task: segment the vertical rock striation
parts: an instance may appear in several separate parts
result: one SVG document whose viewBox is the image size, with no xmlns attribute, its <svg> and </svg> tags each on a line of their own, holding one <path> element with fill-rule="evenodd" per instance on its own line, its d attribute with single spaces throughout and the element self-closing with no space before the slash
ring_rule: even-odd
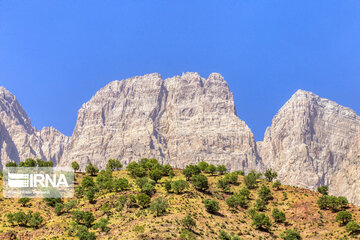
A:
<svg viewBox="0 0 360 240">
<path fill-rule="evenodd" d="M 258 143 L 259 152 L 265 166 L 270 167 L 278 171 L 280 179 L 286 184 L 313 189 L 321 185 L 330 185 L 330 193 L 338 195 L 344 194 L 350 196 L 346 189 L 352 188 L 348 181 L 349 175 L 343 172 L 344 168 L 358 161 L 355 157 L 349 155 L 351 151 L 357 152 L 359 148 L 356 149 L 355 142 L 356 137 L 360 130 L 360 118 L 355 112 L 348 108 L 339 105 L 334 102 L 320 97 L 310 92 L 298 90 L 291 98 L 279 111 L 273 119 L 272 124 L 266 131 L 264 141 Z"/>
</svg>

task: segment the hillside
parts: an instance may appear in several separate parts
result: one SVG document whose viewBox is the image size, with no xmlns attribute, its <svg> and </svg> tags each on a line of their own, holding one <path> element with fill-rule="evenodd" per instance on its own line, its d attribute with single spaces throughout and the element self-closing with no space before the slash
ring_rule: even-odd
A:
<svg viewBox="0 0 360 240">
<path fill-rule="evenodd" d="M 61 211 L 51 206 L 43 199 L 31 199 L 28 203 L 20 204 L 17 199 L 5 199 L 1 196 L 0 223 L 0 239 L 77 239 L 91 239 L 89 232 L 95 233 L 97 239 L 279 239 L 286 229 L 297 229 L 303 239 L 357 239 L 356 232 L 351 235 L 346 231 L 346 227 L 340 225 L 335 220 L 338 210 L 334 211 L 320 209 L 317 202 L 321 194 L 310 190 L 284 185 L 275 188 L 272 183 L 261 178 L 256 181 L 256 188 L 249 189 L 250 193 L 249 200 L 245 200 L 248 207 L 229 208 L 226 199 L 237 193 L 245 187 L 245 178 L 240 171 L 227 177 L 233 182 L 229 184 L 230 189 L 225 192 L 218 187 L 218 181 L 226 176 L 217 172 L 213 174 L 207 173 L 200 173 L 208 178 L 209 188 L 201 191 L 194 188 L 195 180 L 189 181 L 188 189 L 176 195 L 173 190 L 166 192 L 165 187 L 167 181 L 187 180 L 180 169 L 174 169 L 174 176 L 163 176 L 155 185 L 155 193 L 151 193 L 151 188 L 147 193 L 151 198 L 152 204 L 159 196 L 169 204 L 165 212 L 159 212 L 158 216 L 150 210 L 155 206 L 136 207 L 139 202 L 130 204 L 130 194 L 138 195 L 142 191 L 138 186 L 135 178 L 130 175 L 128 170 L 113 171 L 111 178 L 104 171 L 93 176 L 87 173 L 76 173 L 77 197 L 63 201 L 64 206 L 68 206 Z M 253 219 L 250 213 L 254 207 L 259 196 L 258 192 L 263 186 L 267 186 L 273 198 L 268 200 L 265 210 L 257 211 L 257 215 L 264 213 L 270 218 L 271 228 L 260 229 L 253 225 Z M 43 222 L 34 227 L 30 227 L 31 223 L 24 223 L 21 227 L 15 220 L 14 224 L 9 223 L 7 214 L 22 211 L 26 214 L 30 210 L 34 212 L 39 212 L 43 218 Z M 74 224 L 76 212 L 78 210 L 91 212 L 95 218 L 86 222 L 86 216 L 78 224 Z M 207 199 L 213 199 L 219 202 L 219 210 L 211 213 L 206 210 L 203 202 Z M 351 213 L 354 220 L 360 223 L 360 213 L 359 208 L 351 204 L 346 205 L 345 210 Z M 276 223 L 272 214 L 274 207 L 285 213 L 286 220 L 282 223 Z M 196 224 L 190 231 L 184 229 L 182 220 L 189 214 Z M 92 191 L 89 185 L 89 179 L 93 179 L 97 184 L 93 203 L 89 202 L 87 193 Z M 126 184 L 120 184 L 117 192 L 112 189 L 108 191 L 104 190 L 122 178 L 127 179 L 130 186 L 126 189 Z M 124 204 L 120 204 L 119 196 L 127 196 L 128 201 Z M 80 185 L 89 187 L 83 188 L 83 192 L 87 197 L 78 195 Z M 156 164 L 151 169 L 164 169 L 165 168 Z M 137 167 L 133 174 L 144 174 Z M 69 207 L 71 201 L 77 201 L 74 207 Z M 239 236 L 237 237 L 227 238 L 225 232 L 230 236 Z M 223 238 L 218 237 L 223 230 Z M 82 183 L 85 177 L 87 180 Z M 101 225 L 99 221 L 105 223 Z M 81 231 L 85 233 L 79 235 Z M 58 211 L 58 215 L 54 212 Z"/>
</svg>

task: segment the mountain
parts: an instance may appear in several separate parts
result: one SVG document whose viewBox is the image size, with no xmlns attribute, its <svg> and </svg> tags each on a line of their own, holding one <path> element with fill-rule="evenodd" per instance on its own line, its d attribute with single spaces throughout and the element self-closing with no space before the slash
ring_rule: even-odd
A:
<svg viewBox="0 0 360 240">
<path fill-rule="evenodd" d="M 360 118 L 355 112 L 348 108 L 341 106 L 334 102 L 320 97 L 310 92 L 298 90 L 291 98 L 278 112 L 272 121 L 272 125 L 266 130 L 264 141 L 258 143 L 259 152 L 264 165 L 277 171 L 282 182 L 289 185 L 298 186 L 310 189 L 316 189 L 317 186 L 326 185 L 330 186 L 330 193 L 349 197 L 351 201 L 360 204 L 360 197 L 357 193 L 359 188 L 358 183 L 360 179 L 359 174 L 353 166 L 359 164 L 360 160 L 357 156 L 360 150 L 358 138 L 360 131 Z M 357 191 L 353 191 L 355 186 Z"/>
<path fill-rule="evenodd" d="M 229 170 L 243 170 L 248 173 L 252 168 L 262 172 L 267 168 L 273 168 L 278 172 L 280 180 L 285 184 L 314 189 L 321 185 L 329 185 L 331 194 L 347 196 L 352 203 L 360 204 L 360 176 L 358 169 L 360 170 L 360 117 L 350 109 L 306 91 L 298 90 L 278 112 L 266 132 L 263 141 L 255 143 L 253 134 L 247 125 L 237 116 L 232 94 L 226 82 L 220 74 L 212 73 L 206 80 L 197 73 L 187 73 L 164 80 L 159 74 L 155 73 L 123 80 L 111 82 L 99 91 L 86 103 L 80 108 L 75 128 L 72 137 L 65 136 L 55 129 L 46 127 L 39 131 L 32 126 L 29 118 L 14 96 L 4 88 L 0 87 L 0 159 L 3 166 L 10 161 L 18 162 L 29 157 L 52 161 L 59 165 L 70 165 L 72 161 L 77 161 L 83 170 L 90 161 L 103 169 L 109 158 L 119 159 L 124 165 L 143 157 L 156 158 L 163 164 L 169 164 L 178 168 L 204 160 L 210 163 L 226 165 Z"/>
<path fill-rule="evenodd" d="M 62 151 L 68 140 L 68 138 L 53 128 L 45 128 L 40 131 L 36 130 L 31 124 L 31 122 L 28 116 L 17 100 L 16 97 L 3 87 L 0 87 L 0 160 L 2 166 L 11 161 L 18 162 L 27 158 L 40 158 L 44 160 L 51 161 L 58 163 L 62 154 Z"/>
<path fill-rule="evenodd" d="M 232 94 L 222 76 L 214 73 L 210 75 L 208 79 L 201 78 L 198 73 L 184 73 L 183 75 L 163 80 L 159 74 L 153 74 L 112 82 L 96 93 L 92 99 L 80 108 L 74 133 L 65 149 L 61 161 L 61 165 L 68 165 L 73 161 L 78 161 L 83 168 L 90 161 L 104 169 L 108 159 L 116 158 L 126 164 L 132 161 L 136 161 L 143 157 L 157 158 L 160 162 L 181 168 L 187 164 L 194 163 L 204 160 L 216 164 L 223 164 L 234 170 L 246 170 L 252 168 L 259 168 L 261 163 L 256 151 L 256 145 L 253 134 L 246 124 L 236 116 L 234 103 Z"/>
</svg>

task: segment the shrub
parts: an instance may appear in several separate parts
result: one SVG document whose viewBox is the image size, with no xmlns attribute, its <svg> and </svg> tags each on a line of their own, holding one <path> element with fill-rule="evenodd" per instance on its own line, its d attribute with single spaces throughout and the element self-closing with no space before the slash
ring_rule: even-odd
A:
<svg viewBox="0 0 360 240">
<path fill-rule="evenodd" d="M 9 162 L 4 166 L 9 167 L 17 167 L 17 166 L 16 162 Z"/>
<path fill-rule="evenodd" d="M 147 183 L 149 183 L 149 179 L 147 177 L 143 177 L 141 178 L 137 178 L 136 181 L 136 185 L 141 189 L 143 186 L 144 185 Z"/>
<path fill-rule="evenodd" d="M 257 213 L 256 209 L 252 208 L 250 209 L 249 209 L 248 213 L 251 218 L 253 219 Z"/>
<path fill-rule="evenodd" d="M 248 204 L 246 197 L 242 195 L 237 194 L 229 197 L 226 201 L 226 202 L 230 208 L 235 208 L 235 209 L 240 206 L 240 207 L 245 208 L 247 208 Z"/>
<path fill-rule="evenodd" d="M 322 186 L 321 186 L 317 188 L 317 191 L 323 195 L 328 195 L 328 186 L 324 186 L 326 185 Z"/>
<path fill-rule="evenodd" d="M 167 201 L 166 199 L 162 197 L 158 197 L 150 204 L 150 208 L 149 210 L 157 216 L 163 215 L 166 211 L 166 210 L 169 206 Z"/>
<path fill-rule="evenodd" d="M 204 191 L 208 189 L 209 188 L 208 181 L 207 177 L 203 175 L 196 175 L 191 178 L 191 181 L 195 188 L 196 189 L 200 191 Z"/>
<path fill-rule="evenodd" d="M 164 176 L 168 176 L 173 177 L 175 175 L 171 166 L 167 164 L 168 165 L 164 165 L 163 168 L 163 172 Z"/>
<path fill-rule="evenodd" d="M 172 186 L 171 182 L 167 180 L 166 179 L 164 186 L 164 188 L 168 193 L 171 192 Z"/>
<path fill-rule="evenodd" d="M 27 159 L 24 161 L 19 162 L 19 167 L 36 167 L 37 163 L 34 159 L 29 159 L 31 158 Z"/>
<path fill-rule="evenodd" d="M 247 188 L 243 187 L 242 187 L 239 192 L 239 195 L 243 196 L 247 199 L 249 200 L 250 198 L 250 192 Z"/>
<path fill-rule="evenodd" d="M 355 221 L 351 221 L 347 223 L 346 226 L 346 231 L 350 232 L 351 234 L 356 232 L 359 231 L 360 227 L 358 223 Z"/>
<path fill-rule="evenodd" d="M 259 198 L 266 202 L 267 202 L 273 198 L 271 192 L 271 191 L 267 186 L 263 185 L 262 186 L 259 190 L 258 193 Z"/>
<path fill-rule="evenodd" d="M 107 162 L 106 168 L 107 170 L 111 170 L 112 171 L 121 169 L 123 166 L 120 162 L 119 160 L 115 159 L 109 159 L 108 164 Z"/>
<path fill-rule="evenodd" d="M 253 189 L 257 187 L 257 179 L 259 178 L 257 174 L 253 171 L 251 171 L 251 172 L 247 174 L 244 178 L 244 182 L 247 188 L 249 189 Z"/>
<path fill-rule="evenodd" d="M 185 240 L 195 240 L 196 238 L 195 234 L 187 229 L 182 229 L 180 235 L 180 239 Z"/>
<path fill-rule="evenodd" d="M 340 197 L 325 195 L 321 195 L 323 196 L 320 196 L 317 202 L 319 208 L 324 210 L 329 209 L 335 212 L 345 208 L 348 204 L 348 200 L 344 197 L 340 196 Z"/>
<path fill-rule="evenodd" d="M 124 207 L 127 201 L 127 196 L 125 195 L 120 196 L 117 200 L 116 207 L 117 212 L 118 211 L 121 211 Z"/>
<path fill-rule="evenodd" d="M 77 227 L 77 232 L 76 236 L 80 239 L 78 240 L 95 240 L 96 238 L 95 233 L 91 232 L 89 232 L 88 228 L 85 226 L 84 226 L 81 225 Z"/>
<path fill-rule="evenodd" d="M 54 211 L 57 216 L 61 215 L 63 213 L 64 205 L 61 203 L 57 203 L 54 208 Z"/>
<path fill-rule="evenodd" d="M 152 184 L 148 183 L 146 183 L 142 186 L 141 191 L 141 192 L 146 194 L 150 196 L 152 196 L 155 192 L 155 188 Z"/>
<path fill-rule="evenodd" d="M 262 211 L 266 210 L 266 206 L 267 202 L 265 202 L 265 201 L 261 199 L 257 199 L 255 205 L 256 210 L 261 211 Z"/>
<path fill-rule="evenodd" d="M 300 240 L 302 239 L 300 233 L 295 229 L 289 229 L 287 230 L 279 236 L 283 239 L 286 240 Z"/>
<path fill-rule="evenodd" d="M 346 211 L 341 211 L 337 213 L 336 220 L 338 222 L 342 225 L 346 225 L 348 222 L 352 220 L 352 214 L 350 212 Z"/>
<path fill-rule="evenodd" d="M 182 180 L 177 180 L 172 183 L 171 187 L 174 191 L 176 194 L 180 194 L 184 192 L 188 187 L 188 183 L 186 181 Z"/>
<path fill-rule="evenodd" d="M 101 190 L 111 191 L 113 188 L 113 181 L 112 174 L 111 170 L 101 170 L 97 177 L 96 178 L 96 182 L 100 189 Z"/>
<path fill-rule="evenodd" d="M 136 196 L 137 202 L 138 203 L 140 207 L 145 208 L 150 204 L 151 200 L 151 199 L 147 194 L 141 193 Z"/>
<path fill-rule="evenodd" d="M 28 198 L 21 198 L 18 200 L 18 204 L 19 202 L 23 208 L 24 207 L 30 202 L 30 199 Z"/>
<path fill-rule="evenodd" d="M 61 198 L 44 198 L 44 200 L 49 206 L 53 207 L 57 204 L 55 203 L 61 203 L 62 199 L 61 201 Z"/>
<path fill-rule="evenodd" d="M 137 206 L 137 198 L 132 194 L 130 194 L 129 197 L 129 207 L 133 207 Z"/>
<path fill-rule="evenodd" d="M 216 171 L 217 169 L 215 165 L 211 164 L 205 169 L 205 172 L 210 174 L 213 175 Z"/>
<path fill-rule="evenodd" d="M 76 223 L 79 224 L 83 225 L 87 227 L 91 227 L 93 220 L 94 222 L 94 217 L 92 213 L 88 211 L 83 211 L 75 210 L 73 213 L 73 218 Z"/>
<path fill-rule="evenodd" d="M 118 192 L 123 191 L 129 188 L 129 183 L 127 179 L 125 178 L 118 178 L 113 181 L 113 186 L 112 186 L 114 191 Z"/>
<path fill-rule="evenodd" d="M 74 172 L 78 171 L 80 169 L 80 165 L 75 161 L 73 163 L 72 161 L 72 165 L 71 163 L 73 170 L 74 168 Z"/>
<path fill-rule="evenodd" d="M 223 175 L 227 170 L 226 166 L 224 165 L 218 165 L 216 169 L 217 171 L 217 173 L 218 171 L 220 175 Z"/>
<path fill-rule="evenodd" d="M 95 187 L 95 183 L 92 177 L 88 176 L 85 176 L 82 181 L 81 183 L 81 187 L 82 186 L 84 190 L 86 190 L 91 187 Z"/>
<path fill-rule="evenodd" d="M 222 240 L 231 240 L 231 236 L 223 230 L 220 230 L 219 235 L 219 239 Z"/>
<path fill-rule="evenodd" d="M 281 184 L 280 180 L 276 180 L 273 184 L 273 185 L 271 186 L 277 190 L 279 190 L 281 185 Z"/>
<path fill-rule="evenodd" d="M 206 199 L 205 201 L 204 199 L 204 204 L 207 211 L 211 213 L 215 213 L 219 211 L 220 207 L 219 206 L 219 202 L 213 199 Z"/>
<path fill-rule="evenodd" d="M 184 176 L 185 176 L 187 180 L 191 180 L 190 179 L 192 176 L 200 174 L 201 171 L 199 167 L 195 165 L 187 165 L 183 171 L 182 171 Z"/>
<path fill-rule="evenodd" d="M 149 177 L 157 183 L 162 177 L 163 176 L 163 172 L 157 168 L 153 169 L 152 169 L 149 174 Z"/>
<path fill-rule="evenodd" d="M 94 165 L 90 162 L 86 167 L 85 170 L 87 174 L 88 172 L 91 176 L 95 176 L 99 171 L 99 169 Z"/>
<path fill-rule="evenodd" d="M 229 192 L 230 190 L 230 184 L 228 180 L 224 178 L 223 179 L 219 179 L 217 185 L 217 187 L 221 189 L 225 192 Z"/>
<path fill-rule="evenodd" d="M 196 227 L 196 221 L 191 217 L 192 216 L 188 214 L 188 215 L 181 220 L 181 223 L 183 227 L 189 230 L 191 230 Z"/>
<path fill-rule="evenodd" d="M 230 183 L 231 184 L 237 184 L 238 182 L 238 174 L 234 172 L 230 173 L 225 174 L 225 175 L 224 179 Z"/>
<path fill-rule="evenodd" d="M 102 219 L 98 219 L 100 220 L 94 224 L 94 229 L 99 229 L 103 232 L 109 232 L 110 230 L 109 226 L 108 228 L 108 223 L 109 223 L 108 219 L 104 218 L 100 218 Z"/>
<path fill-rule="evenodd" d="M 40 213 L 38 212 L 34 213 L 31 211 L 29 211 L 26 215 L 24 212 L 20 211 L 13 214 L 11 213 L 7 214 L 8 222 L 12 224 L 16 223 L 20 226 L 26 226 L 34 228 L 39 228 L 41 225 L 43 221 L 43 219 Z"/>
<path fill-rule="evenodd" d="M 207 162 L 203 161 L 202 161 L 200 162 L 199 162 L 197 166 L 198 166 L 201 171 L 204 172 L 209 165 Z"/>
<path fill-rule="evenodd" d="M 271 169 L 267 169 L 265 172 L 264 177 L 265 175 L 265 179 L 269 182 L 271 182 L 274 180 L 272 179 L 276 179 L 277 175 L 277 172 L 276 172 Z"/>
<path fill-rule="evenodd" d="M 271 226 L 270 218 L 266 215 L 263 213 L 259 214 L 257 214 L 254 216 L 252 224 L 258 229 L 268 230 Z"/>
<path fill-rule="evenodd" d="M 95 193 L 97 192 L 97 188 L 93 187 L 89 187 L 85 193 L 86 198 L 88 199 L 89 203 L 94 203 L 95 197 Z"/>
<path fill-rule="evenodd" d="M 285 213 L 276 208 L 274 208 L 272 212 L 272 217 L 274 218 L 275 222 L 282 223 L 283 223 L 287 220 L 286 219 Z"/>
</svg>

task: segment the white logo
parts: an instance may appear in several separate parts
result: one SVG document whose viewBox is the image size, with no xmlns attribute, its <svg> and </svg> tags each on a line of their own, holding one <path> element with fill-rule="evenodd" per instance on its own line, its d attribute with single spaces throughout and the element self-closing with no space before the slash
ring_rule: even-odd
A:
<svg viewBox="0 0 360 240">
<path fill-rule="evenodd" d="M 39 187 L 37 186 L 46 187 L 69 187 L 69 185 L 66 179 L 64 174 L 60 174 L 59 178 L 58 179 L 56 174 L 51 175 L 47 174 L 26 174 L 12 173 L 8 173 L 8 183 L 9 187 L 17 188 L 22 187 Z"/>
</svg>

